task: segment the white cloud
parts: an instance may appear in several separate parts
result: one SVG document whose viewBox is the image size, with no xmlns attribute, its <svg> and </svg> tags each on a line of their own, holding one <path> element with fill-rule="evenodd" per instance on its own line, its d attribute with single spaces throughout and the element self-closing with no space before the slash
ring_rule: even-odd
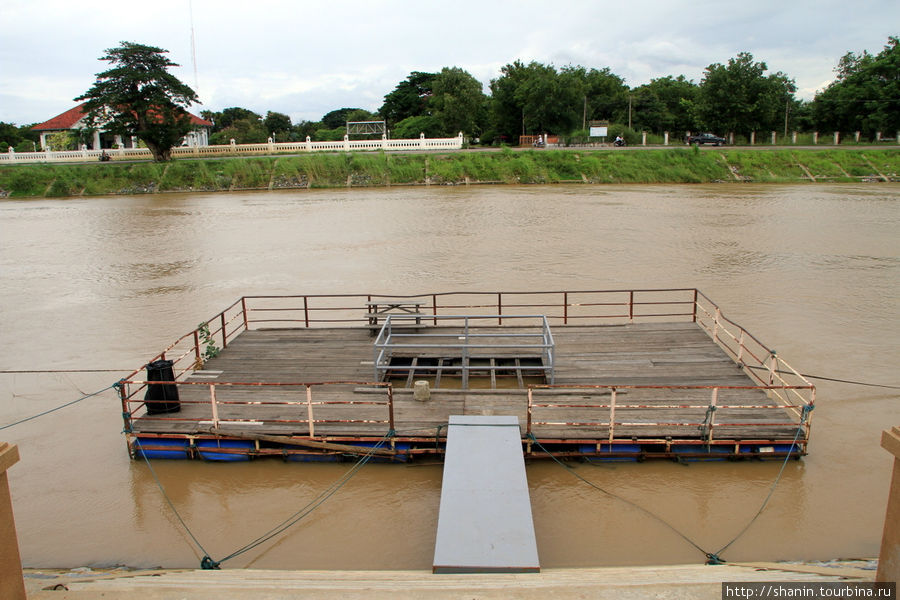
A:
<svg viewBox="0 0 900 600">
<path fill-rule="evenodd" d="M 194 86 L 194 63 L 191 51 L 191 6 L 201 109 L 219 110 L 236 104 L 260 112 L 275 110 L 296 118 L 317 119 L 330 110 L 350 105 L 376 110 L 387 94 L 413 70 L 436 71 L 453 65 L 466 69 L 486 86 L 499 75 L 501 66 L 516 60 L 611 69 L 633 86 L 667 75 L 682 75 L 699 82 L 705 67 L 748 51 L 774 71 L 781 70 L 797 81 L 799 96 L 809 98 L 831 80 L 835 63 L 846 51 L 879 51 L 900 22 L 900 1 L 880 0 L 852 3 L 834 0 L 755 0 L 632 0 L 626 3 L 594 0 L 497 0 L 493 2 L 458 0 L 452 3 L 405 0 L 331 1 L 258 0 L 250 4 L 235 0 L 155 0 L 152 4 L 131 2 L 40 0 L 3 0 L 0 4 L 0 22 L 4 23 L 0 52 L 0 120 L 19 123 L 42 121 L 69 108 L 73 97 L 86 90 L 106 64 L 96 60 L 105 50 L 125 40 L 162 46 L 180 66 L 174 74 Z"/>
</svg>

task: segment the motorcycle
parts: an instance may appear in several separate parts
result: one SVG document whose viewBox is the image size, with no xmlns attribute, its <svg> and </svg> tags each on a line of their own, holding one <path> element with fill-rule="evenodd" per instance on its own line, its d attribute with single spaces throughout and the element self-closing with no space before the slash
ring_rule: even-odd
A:
<svg viewBox="0 0 900 600">
<path fill-rule="evenodd" d="M 627 144 L 626 143 L 624 139 L 619 138 L 614 141 L 614 146 L 619 147 L 623 147 Z"/>
</svg>

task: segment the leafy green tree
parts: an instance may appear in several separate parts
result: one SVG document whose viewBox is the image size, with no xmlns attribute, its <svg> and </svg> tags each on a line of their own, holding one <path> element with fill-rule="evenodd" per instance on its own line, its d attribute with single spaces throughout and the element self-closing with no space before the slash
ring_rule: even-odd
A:
<svg viewBox="0 0 900 600">
<path fill-rule="evenodd" d="M 432 81 L 432 96 L 429 101 L 428 105 L 439 124 L 443 135 L 454 136 L 460 132 L 470 135 L 480 134 L 484 124 L 483 110 L 485 97 L 482 84 L 469 73 L 459 67 L 445 68 Z"/>
<path fill-rule="evenodd" d="M 234 121 L 228 126 L 218 131 L 210 136 L 210 144 L 217 145 L 229 144 L 233 138 L 237 144 L 258 143 L 263 143 L 267 141 L 269 133 L 261 121 L 257 118 L 250 117 L 238 119 Z"/>
<path fill-rule="evenodd" d="M 19 127 L 12 123 L 0 122 L 0 151 L 6 152 L 10 146 L 14 147 L 20 143 L 23 139 L 21 135 Z"/>
<path fill-rule="evenodd" d="M 273 134 L 292 131 L 293 125 L 289 116 L 285 114 L 276 112 L 268 111 L 264 120 L 263 121 L 263 125 L 265 129 Z"/>
<path fill-rule="evenodd" d="M 551 65 L 546 65 L 533 61 L 527 65 L 518 60 L 501 68 L 502 76 L 491 81 L 492 101 L 492 122 L 497 133 L 504 137 L 512 139 L 521 134 L 556 133 L 567 133 L 581 125 L 585 90 L 585 83 L 575 69 L 565 69 L 561 74 Z"/>
<path fill-rule="evenodd" d="M 74 101 L 85 101 L 85 119 L 91 127 L 100 127 L 109 132 L 137 136 L 150 150 L 156 161 L 168 161 L 172 150 L 192 128 L 190 117 L 186 109 L 198 100 L 196 93 L 169 72 L 167 68 L 179 66 L 165 56 L 168 51 L 161 48 L 128 42 L 121 42 L 119 47 L 107 49 L 99 60 L 108 61 L 113 67 L 96 75 L 97 79 L 92 87 Z"/>
<path fill-rule="evenodd" d="M 392 138 L 397 139 L 416 139 L 422 134 L 429 138 L 440 137 L 443 131 L 441 124 L 436 117 L 429 115 L 419 115 L 407 118 L 396 124 L 392 130 Z"/>
<path fill-rule="evenodd" d="M 741 52 L 738 56 L 729 60 L 727 66 L 717 63 L 708 66 L 700 86 L 697 101 L 697 112 L 700 120 L 707 128 L 720 133 L 737 132 L 749 135 L 750 132 L 778 130 L 783 123 L 786 105 L 793 101 L 793 95 L 796 90 L 793 80 L 780 72 L 766 76 L 767 65 L 763 62 L 755 62 L 751 53 Z"/>
<path fill-rule="evenodd" d="M 213 122 L 214 126 L 212 132 L 214 133 L 226 128 L 231 127 L 237 121 L 242 120 L 257 121 L 262 122 L 262 116 L 248 109 L 240 107 L 230 107 L 217 112 L 205 110 L 200 113 L 203 118 Z"/>
<path fill-rule="evenodd" d="M 389 93 L 384 98 L 384 102 L 378 112 L 391 128 L 398 123 L 409 117 L 424 115 L 428 113 L 428 101 L 432 94 L 433 81 L 437 75 L 432 73 L 413 71 Z"/>
<path fill-rule="evenodd" d="M 632 100 L 633 128 L 638 131 L 647 130 L 658 134 L 667 131 L 679 138 L 685 131 L 696 131 L 694 107 L 698 90 L 698 86 L 681 75 L 677 77 L 669 76 L 655 79 L 632 90 Z"/>
<path fill-rule="evenodd" d="M 878 131 L 892 134 L 900 129 L 900 37 L 890 37 L 887 44 L 879 54 L 874 56 L 865 51 L 860 54 L 849 52 L 840 59 L 836 71 L 836 79 L 814 99 L 812 106 L 813 120 L 819 129 L 849 132 L 860 131 L 870 138 Z"/>
<path fill-rule="evenodd" d="M 322 124 L 325 129 L 336 129 L 340 127 L 344 127 L 346 132 L 346 122 L 349 120 L 347 116 L 364 109 L 356 108 L 342 108 L 340 109 L 334 110 L 324 115 L 322 119 Z"/>
<path fill-rule="evenodd" d="M 577 123 L 581 127 L 582 120 L 601 119 L 627 123 L 628 94 L 629 90 L 622 78 L 612 73 L 609 68 L 587 70 L 581 66 L 569 66 L 562 68 L 563 82 L 571 81 L 572 91 L 578 91 L 577 86 L 581 85 L 582 101 L 581 107 L 576 104 L 575 108 L 582 108 Z"/>
<path fill-rule="evenodd" d="M 73 133 L 69 131 L 55 131 L 46 136 L 46 144 L 49 149 L 56 152 L 75 149 L 77 139 Z"/>
</svg>

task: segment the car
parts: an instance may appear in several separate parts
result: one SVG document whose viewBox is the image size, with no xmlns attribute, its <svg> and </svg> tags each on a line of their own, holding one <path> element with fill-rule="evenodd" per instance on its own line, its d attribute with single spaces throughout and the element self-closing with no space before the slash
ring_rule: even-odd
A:
<svg viewBox="0 0 900 600">
<path fill-rule="evenodd" d="M 703 133 L 689 136 L 685 140 L 686 144 L 690 145 L 713 144 L 717 146 L 720 146 L 726 143 L 726 140 L 711 133 Z"/>
</svg>

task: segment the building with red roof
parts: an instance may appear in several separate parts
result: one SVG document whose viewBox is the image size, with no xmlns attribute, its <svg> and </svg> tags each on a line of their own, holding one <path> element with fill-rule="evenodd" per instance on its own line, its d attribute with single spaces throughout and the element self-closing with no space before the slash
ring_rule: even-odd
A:
<svg viewBox="0 0 900 600">
<path fill-rule="evenodd" d="M 34 125 L 31 129 L 40 133 L 40 143 L 43 150 L 47 150 L 47 136 L 55 132 L 64 131 L 78 131 L 87 127 L 85 120 L 84 102 L 42 123 Z M 194 128 L 184 139 L 181 145 L 196 146 L 207 146 L 213 123 L 188 112 Z M 92 149 L 96 150 L 120 147 L 137 147 L 137 141 L 134 137 L 128 138 L 98 130 L 93 133 Z"/>
</svg>

